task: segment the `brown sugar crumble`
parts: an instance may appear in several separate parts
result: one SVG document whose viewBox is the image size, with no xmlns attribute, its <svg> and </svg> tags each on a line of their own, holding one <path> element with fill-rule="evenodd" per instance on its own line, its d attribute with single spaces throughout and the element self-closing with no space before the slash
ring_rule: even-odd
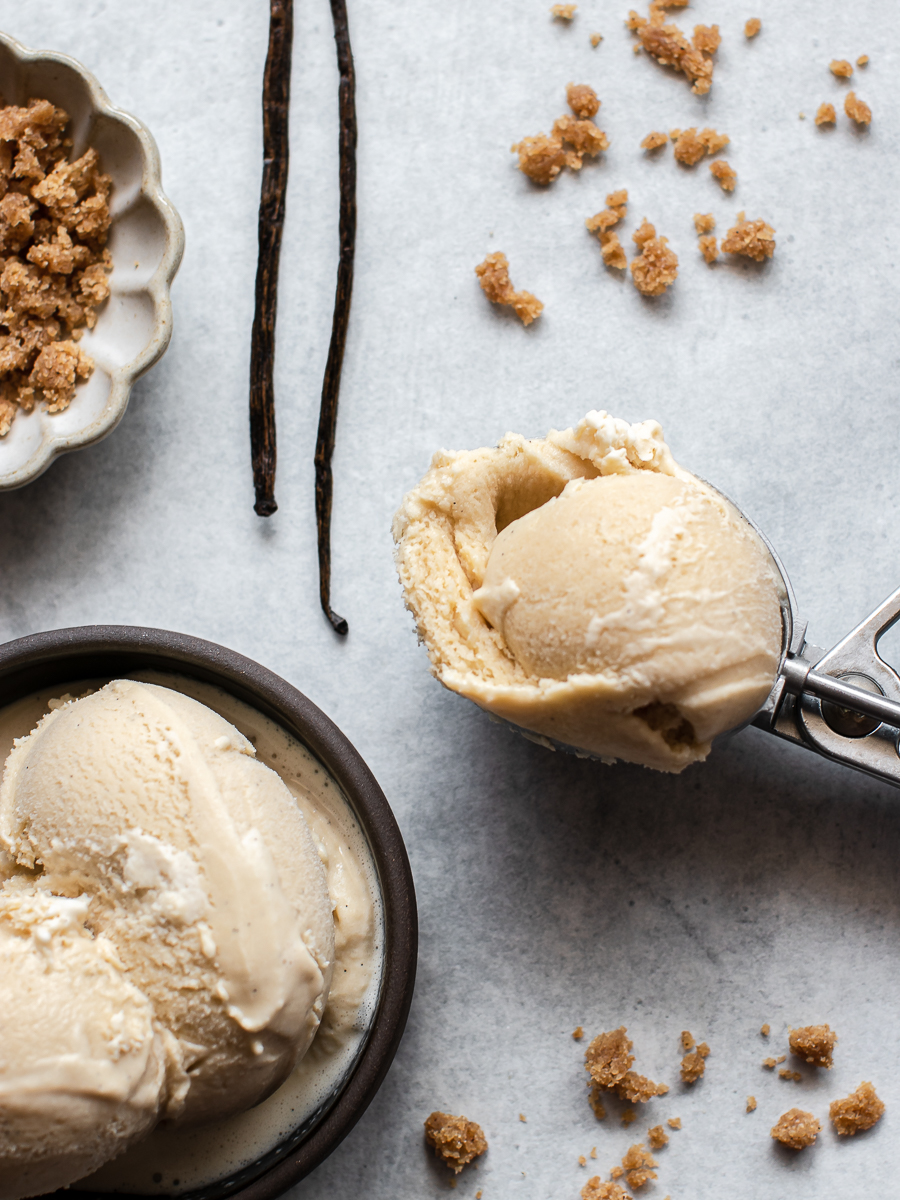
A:
<svg viewBox="0 0 900 1200">
<path fill-rule="evenodd" d="M 685 1030 L 680 1034 L 682 1047 L 686 1052 L 694 1049 L 696 1045 L 695 1040 L 690 1032 Z"/>
<path fill-rule="evenodd" d="M 761 19 L 757 18 L 751 18 L 746 21 L 744 28 L 744 34 L 747 39 L 752 39 L 760 32 L 762 25 Z"/>
<path fill-rule="evenodd" d="M 669 1137 L 665 1132 L 661 1124 L 652 1127 L 648 1129 L 647 1138 L 652 1149 L 659 1150 L 665 1147 L 669 1141 Z"/>
<path fill-rule="evenodd" d="M 719 254 L 717 239 L 714 235 L 705 235 L 698 238 L 698 247 L 707 264 L 711 264 L 718 260 Z"/>
<path fill-rule="evenodd" d="M 696 232 L 699 234 L 711 232 L 715 228 L 716 222 L 712 213 L 703 214 L 699 213 L 695 213 L 693 219 Z M 685 1050 L 693 1048 L 693 1044 L 690 1046 L 684 1045 Z"/>
<path fill-rule="evenodd" d="M 567 4 L 559 3 L 551 6 L 549 11 L 554 19 L 569 21 L 573 20 L 577 9 L 577 4 Z"/>
<path fill-rule="evenodd" d="M 655 227 L 645 219 L 642 224 L 632 237 L 641 250 L 641 254 L 633 259 L 630 265 L 634 285 L 643 294 L 649 296 L 658 296 L 664 293 L 677 277 L 678 271 L 678 257 L 667 245 L 668 239 L 664 237 L 657 237 Z"/>
<path fill-rule="evenodd" d="M 620 189 L 606 196 L 607 208 L 586 219 L 585 224 L 589 231 L 598 234 L 601 245 L 601 253 L 604 263 L 608 266 L 624 270 L 627 266 L 627 259 L 617 235 L 608 231 L 626 215 L 628 194 L 626 189 Z"/>
<path fill-rule="evenodd" d="M 592 120 L 576 118 L 566 114 L 556 120 L 552 132 L 554 138 L 570 145 L 573 149 L 565 153 L 565 165 L 574 170 L 581 170 L 585 154 L 594 158 L 609 147 L 609 140 L 605 132 L 601 131 Z"/>
<path fill-rule="evenodd" d="M 28 412 L 43 398 L 50 413 L 66 410 L 74 395 L 76 381 L 90 376 L 94 361 L 76 345 L 83 329 L 96 324 L 96 309 L 109 295 L 107 276 L 112 264 L 106 245 L 110 220 L 108 201 L 112 179 L 101 172 L 97 152 L 91 148 L 75 162 L 68 161 L 72 140 L 65 135 L 69 114 L 45 100 L 31 99 L 27 107 L 0 107 L 0 294 L 0 436 L 6 435 L 18 410 Z"/>
<path fill-rule="evenodd" d="M 695 1051 L 685 1055 L 681 1062 L 681 1076 L 684 1083 L 693 1084 L 705 1074 L 705 1060 L 710 1051 L 706 1043 L 700 1043 Z"/>
<path fill-rule="evenodd" d="M 773 228 L 763 220 L 746 220 L 743 212 L 738 214 L 737 224 L 730 229 L 727 236 L 721 243 L 721 251 L 750 258 L 758 262 L 773 256 L 776 246 Z M 778 1061 L 785 1061 L 782 1056 Z"/>
<path fill-rule="evenodd" d="M 830 124 L 834 125 L 837 119 L 835 108 L 831 103 L 824 102 L 818 107 L 815 118 L 815 124 L 818 126 Z"/>
<path fill-rule="evenodd" d="M 584 1032 L 583 1027 L 580 1024 L 572 1033 L 572 1038 L 577 1041 L 584 1037 Z"/>
<path fill-rule="evenodd" d="M 760 1032 L 763 1037 L 769 1037 L 771 1031 L 770 1026 L 767 1022 L 761 1027 Z"/>
<path fill-rule="evenodd" d="M 589 85 L 569 83 L 566 88 L 567 100 L 572 111 L 580 118 L 591 118 L 599 111 L 600 103 L 595 91 Z"/>
<path fill-rule="evenodd" d="M 833 1053 L 838 1035 L 826 1024 L 794 1029 L 789 1030 L 789 1044 L 791 1052 L 811 1065 L 823 1067 L 829 1070 L 833 1065 Z"/>
<path fill-rule="evenodd" d="M 820 1123 L 812 1114 L 799 1109 L 793 1108 L 782 1115 L 770 1132 L 772 1138 L 791 1149 L 800 1150 L 815 1143 L 817 1135 L 821 1128 Z"/>
<path fill-rule="evenodd" d="M 859 125 L 869 125 L 872 118 L 872 112 L 869 106 L 864 102 L 858 99 L 854 91 L 849 91 L 845 99 L 844 108 L 846 115 Z"/>
<path fill-rule="evenodd" d="M 644 1148 L 643 1144 L 636 1144 L 631 1146 L 621 1160 L 628 1186 L 634 1189 L 639 1189 L 652 1179 L 657 1179 L 657 1174 L 652 1168 L 658 1165 L 652 1155 Z"/>
<path fill-rule="evenodd" d="M 756 1110 L 757 1106 L 757 1102 L 755 1096 L 749 1095 L 746 1102 L 746 1112 L 750 1113 Z"/>
<path fill-rule="evenodd" d="M 713 155 L 729 144 L 729 137 L 710 128 L 705 128 L 698 134 L 696 127 L 685 130 L 673 130 L 670 135 L 674 142 L 674 155 L 677 161 L 687 166 L 695 166 L 706 154 Z"/>
<path fill-rule="evenodd" d="M 709 170 L 724 191 L 730 192 L 734 191 L 737 179 L 737 173 L 724 158 L 723 160 L 718 160 L 710 164 Z"/>
<path fill-rule="evenodd" d="M 643 150 L 652 151 L 658 149 L 663 146 L 668 142 L 668 134 L 661 131 L 652 131 L 641 141 L 640 146 Z"/>
<path fill-rule="evenodd" d="M 674 1130 L 680 1130 L 682 1127 L 682 1123 L 681 1118 L 677 1117 L 667 1119 L 667 1125 Z"/>
<path fill-rule="evenodd" d="M 464 1117 L 436 1111 L 431 1113 L 424 1123 L 426 1140 L 433 1148 L 438 1158 L 457 1174 L 468 1164 L 487 1150 L 488 1145 L 480 1126 Z"/>
<path fill-rule="evenodd" d="M 563 167 L 567 165 L 567 156 L 560 137 L 541 133 L 535 136 L 528 136 L 511 146 L 511 152 L 518 153 L 519 159 L 518 168 L 535 183 L 545 185 L 552 183 L 559 175 Z"/>
<path fill-rule="evenodd" d="M 885 1111 L 885 1105 L 878 1097 L 871 1082 L 863 1081 L 851 1095 L 841 1100 L 834 1101 L 830 1106 L 830 1117 L 836 1132 L 842 1136 L 853 1136 L 859 1131 L 867 1130 L 876 1124 Z"/>
<path fill-rule="evenodd" d="M 593 47 L 596 48 L 598 47 L 603 38 L 601 34 L 597 32 L 590 34 L 590 42 Z"/>
<path fill-rule="evenodd" d="M 695 25 L 691 41 L 676 25 L 666 22 L 664 8 L 685 7 L 683 3 L 665 3 L 661 0 L 654 0 L 649 9 L 649 16 L 645 19 L 632 9 L 626 22 L 627 27 L 638 35 L 642 47 L 662 65 L 672 67 L 686 76 L 695 94 L 706 94 L 710 90 L 713 74 L 713 56 L 721 41 L 718 26 Z"/>
<path fill-rule="evenodd" d="M 798 1083 L 802 1081 L 802 1076 L 800 1072 L 787 1069 L 783 1069 L 779 1071 L 779 1077 L 786 1080 L 791 1080 Z"/>
<path fill-rule="evenodd" d="M 520 1112 L 518 1115 L 518 1118 L 520 1122 L 525 1123 L 528 1121 L 527 1120 L 523 1113 Z"/>
<path fill-rule="evenodd" d="M 601 1180 L 599 1176 L 595 1176 L 586 1183 L 580 1192 L 581 1200 L 631 1200 L 627 1192 L 618 1184 Z"/>
<path fill-rule="evenodd" d="M 869 56 L 864 54 L 859 56 L 856 61 L 856 65 L 861 68 L 867 66 L 870 60 Z"/>
<path fill-rule="evenodd" d="M 488 255 L 483 262 L 474 268 L 482 289 L 492 303 L 512 307 L 516 314 L 526 326 L 539 317 L 543 309 L 543 303 L 528 291 L 515 291 L 512 287 L 509 276 L 508 260 L 503 252 L 495 252 Z"/>
<path fill-rule="evenodd" d="M 631 1125 L 636 1119 L 637 1115 L 635 1109 L 629 1108 L 623 1112 L 621 1119 L 623 1125 L 627 1127 Z"/>
<path fill-rule="evenodd" d="M 585 1053 L 585 1064 L 594 1088 L 609 1091 L 630 1102 L 646 1102 L 655 1096 L 667 1094 L 668 1088 L 636 1073 L 631 1068 L 634 1062 L 633 1043 L 627 1037 L 627 1031 L 624 1026 L 616 1030 L 602 1033 L 593 1039 Z"/>
<path fill-rule="evenodd" d="M 841 78 L 849 78 L 853 73 L 853 65 L 847 60 L 832 60 L 828 67 L 834 76 Z"/>
</svg>

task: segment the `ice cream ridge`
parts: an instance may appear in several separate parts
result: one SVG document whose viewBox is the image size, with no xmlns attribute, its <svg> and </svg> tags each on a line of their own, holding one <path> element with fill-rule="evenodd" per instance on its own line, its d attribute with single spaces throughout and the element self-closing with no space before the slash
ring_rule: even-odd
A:
<svg viewBox="0 0 900 1200">
<path fill-rule="evenodd" d="M 783 635 L 781 578 L 763 541 L 733 504 L 675 462 L 656 421 L 632 425 L 595 410 L 573 428 L 531 440 L 509 433 L 497 447 L 458 453 L 438 451 L 421 483 L 406 495 L 393 525 L 396 563 L 405 595 L 439 682 L 543 743 L 676 773 L 709 755 L 712 738 L 747 721 L 767 699 L 779 667 Z"/>
<path fill-rule="evenodd" d="M 334 959 L 334 925 L 324 868 L 305 820 L 282 778 L 254 757 L 254 746 L 227 721 L 190 697 L 157 685 L 119 679 L 78 700 L 59 704 L 11 751 L 0 790 L 0 1200 L 18 1200 L 71 1184 L 121 1152 L 163 1119 L 185 1124 L 211 1121 L 244 1110 L 276 1090 L 308 1048 L 327 1001 Z"/>
</svg>

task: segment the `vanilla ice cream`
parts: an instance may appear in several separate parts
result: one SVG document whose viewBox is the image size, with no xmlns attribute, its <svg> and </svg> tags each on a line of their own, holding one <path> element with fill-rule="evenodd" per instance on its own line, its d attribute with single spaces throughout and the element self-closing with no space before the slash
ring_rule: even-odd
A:
<svg viewBox="0 0 900 1200">
<path fill-rule="evenodd" d="M 86 995 L 84 1019 L 102 1029 L 112 1010 L 93 1003 L 90 982 L 101 968 L 110 979 L 109 1004 L 144 1013 L 147 1029 L 133 1044 L 166 1065 L 154 1099 L 134 1081 L 134 1097 L 118 1074 L 110 1098 L 142 1118 L 110 1119 L 87 1160 L 61 1152 L 58 1172 L 42 1188 L 64 1186 L 121 1149 L 162 1116 L 187 1124 L 219 1119 L 254 1105 L 282 1084 L 315 1035 L 328 997 L 334 959 L 334 923 L 323 864 L 303 816 L 281 777 L 257 760 L 252 744 L 216 712 L 171 688 L 120 679 L 73 703 L 61 704 L 16 744 L 7 761 L 0 794 L 0 835 L 17 904 L 82 904 L 84 930 L 51 936 L 47 996 L 69 994 L 69 1006 L 51 1042 L 30 1039 L 18 1020 L 19 1003 L 0 1009 L 1 1044 L 19 1043 L 22 1065 L 0 1063 L 0 1161 L 45 1162 L 44 1146 L 32 1149 L 7 1131 L 27 1089 L 35 1112 L 57 1109 L 56 1094 L 74 1074 L 87 1095 L 105 1097 L 97 1079 L 78 1071 L 85 1058 L 81 997 Z M 23 933 L 0 942 L 2 987 L 12 996 L 36 994 L 35 958 L 22 949 Z M 86 1108 L 80 1101 L 60 1110 L 58 1125 L 71 1116 L 71 1139 L 80 1138 Z M 0 1171 L 0 1199 L 28 1195 Z M 46 1049 L 47 1060 L 33 1087 L 24 1067 Z M 40 949 L 47 921 L 37 922 L 31 942 Z M 2 928 L 13 919 L 3 909 Z"/>
<path fill-rule="evenodd" d="M 496 715 L 553 744 L 675 772 L 707 756 L 713 736 L 747 721 L 764 702 L 777 675 L 782 645 L 782 581 L 762 540 L 727 499 L 675 463 L 655 421 L 632 426 L 595 411 L 575 428 L 530 441 L 510 433 L 496 449 L 437 454 L 427 475 L 405 498 L 393 525 L 399 574 L 438 680 Z"/>
</svg>

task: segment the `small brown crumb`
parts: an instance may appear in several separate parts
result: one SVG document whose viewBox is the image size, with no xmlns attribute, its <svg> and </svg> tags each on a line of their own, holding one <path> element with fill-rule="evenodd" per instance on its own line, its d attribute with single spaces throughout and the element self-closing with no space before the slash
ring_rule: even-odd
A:
<svg viewBox="0 0 900 1200">
<path fill-rule="evenodd" d="M 830 70 L 836 77 L 843 78 L 849 78 L 853 73 L 853 65 L 847 60 L 832 60 L 829 66 Z"/>
<path fill-rule="evenodd" d="M 776 1063 L 776 1059 L 773 1057 L 769 1057 L 764 1059 L 762 1064 L 764 1068 L 770 1070 L 774 1070 Z"/>
<path fill-rule="evenodd" d="M 535 183 L 546 185 L 553 182 L 567 163 L 567 156 L 562 143 L 562 139 L 557 135 L 551 136 L 541 133 L 535 136 L 528 136 L 511 146 L 511 152 L 519 154 L 519 169 Z"/>
<path fill-rule="evenodd" d="M 592 1159 L 597 1159 L 597 1153 L 596 1146 L 591 1149 L 589 1157 Z"/>
<path fill-rule="evenodd" d="M 661 1124 L 650 1128 L 647 1134 L 648 1141 L 652 1149 L 659 1150 L 665 1147 L 669 1141 L 669 1137 L 665 1132 Z"/>
<path fill-rule="evenodd" d="M 625 270 L 628 266 L 626 253 L 616 233 L 600 233 L 601 255 L 605 264 L 613 269 Z"/>
<path fill-rule="evenodd" d="M 797 117 L 801 120 L 805 120 L 806 116 L 805 112 L 800 112 Z"/>
<path fill-rule="evenodd" d="M 769 1037 L 771 1031 L 769 1023 L 765 1023 L 761 1028 L 760 1032 L 763 1037 Z"/>
<path fill-rule="evenodd" d="M 856 65 L 859 67 L 864 67 L 868 65 L 869 61 L 869 56 L 864 54 L 865 55 L 860 55 L 856 61 Z"/>
<path fill-rule="evenodd" d="M 578 1162 L 581 1167 L 586 1166 L 587 1161 L 584 1155 L 580 1155 L 578 1158 Z"/>
<path fill-rule="evenodd" d="M 577 1041 L 583 1038 L 584 1034 L 583 1026 L 579 1025 L 572 1033 L 572 1038 Z"/>
<path fill-rule="evenodd" d="M 775 1058 L 775 1063 L 778 1064 L 785 1062 L 787 1055 L 783 1054 Z M 743 214 L 740 214 L 739 219 L 743 219 Z"/>
<path fill-rule="evenodd" d="M 632 9 L 626 22 L 627 27 L 638 34 L 641 46 L 662 65 L 672 67 L 686 76 L 695 94 L 706 94 L 710 90 L 713 74 L 713 54 L 720 43 L 718 27 L 695 26 L 692 41 L 688 40 L 685 34 L 677 26 L 666 22 L 663 7 L 683 7 L 681 4 L 651 4 L 649 18 L 642 17 Z"/>
<path fill-rule="evenodd" d="M 709 170 L 724 191 L 733 192 L 737 181 L 737 173 L 724 158 L 723 160 L 718 160 L 710 164 Z"/>
<path fill-rule="evenodd" d="M 699 234 L 711 232 L 715 228 L 716 222 L 712 213 L 703 214 L 699 213 L 695 213 L 693 217 L 696 232 Z M 685 1049 L 692 1049 L 693 1045 L 689 1046 L 685 1045 Z"/>
<path fill-rule="evenodd" d="M 695 1040 L 690 1032 L 685 1030 L 681 1034 L 681 1040 L 682 1046 L 685 1051 L 693 1050 L 696 1044 Z"/>
<path fill-rule="evenodd" d="M 752 39 L 760 32 L 762 25 L 760 18 L 750 18 L 745 23 L 744 32 L 746 39 Z"/>
<path fill-rule="evenodd" d="M 711 155 L 716 153 L 729 143 L 729 137 L 710 128 L 705 128 L 698 134 L 695 127 L 682 131 L 672 131 L 672 136 L 675 141 L 674 154 L 676 160 L 687 166 L 693 166 L 707 154 Z"/>
<path fill-rule="evenodd" d="M 644 295 L 655 296 L 662 295 L 677 277 L 678 259 L 676 254 L 667 247 L 668 239 L 664 237 L 656 237 L 656 228 L 645 219 L 632 238 L 641 249 L 641 254 L 632 260 L 630 267 L 635 287 Z"/>
<path fill-rule="evenodd" d="M 516 314 L 526 326 L 539 317 L 543 309 L 543 303 L 528 291 L 515 291 L 512 287 L 509 276 L 508 262 L 503 252 L 495 252 L 490 254 L 474 269 L 483 291 L 492 303 L 512 307 Z"/>
<path fill-rule="evenodd" d="M 634 1189 L 638 1189 L 644 1186 L 649 1180 L 657 1178 L 657 1174 L 652 1168 L 658 1165 L 652 1155 L 644 1148 L 643 1144 L 636 1144 L 631 1146 L 621 1160 L 628 1186 Z"/>
<path fill-rule="evenodd" d="M 520 1112 L 518 1115 L 519 1122 L 526 1123 L 526 1117 Z"/>
<path fill-rule="evenodd" d="M 599 45 L 603 38 L 601 34 L 597 32 L 595 32 L 590 35 L 590 41 L 591 45 L 595 48 Z"/>
<path fill-rule="evenodd" d="M 714 235 L 705 235 L 698 238 L 698 247 L 706 262 L 710 264 L 718 260 L 719 254 L 717 240 Z"/>
<path fill-rule="evenodd" d="M 815 1143 L 817 1135 L 821 1128 L 820 1123 L 812 1114 L 799 1109 L 793 1108 L 781 1116 L 779 1120 L 771 1130 L 771 1137 L 789 1148 L 800 1150 Z"/>
<path fill-rule="evenodd" d="M 618 1184 L 601 1180 L 599 1175 L 590 1179 L 580 1191 L 581 1200 L 631 1200 L 627 1192 Z"/>
<path fill-rule="evenodd" d="M 624 1111 L 621 1118 L 622 1124 L 627 1127 L 631 1125 L 636 1119 L 636 1110 L 629 1108 Z"/>
<path fill-rule="evenodd" d="M 871 1082 L 863 1081 L 853 1093 L 844 1099 L 834 1101 L 830 1106 L 830 1117 L 836 1132 L 842 1136 L 853 1136 L 858 1131 L 867 1130 L 876 1124 L 885 1111 L 885 1105 L 878 1097 Z"/>
<path fill-rule="evenodd" d="M 755 1097 L 752 1095 L 748 1095 L 746 1103 L 746 1112 L 750 1113 L 756 1110 L 757 1106 L 757 1102 Z"/>
<path fill-rule="evenodd" d="M 704 1057 L 698 1050 L 684 1056 L 681 1063 L 681 1076 L 684 1083 L 693 1084 L 703 1076 L 705 1072 L 705 1062 Z"/>
<path fill-rule="evenodd" d="M 589 1096 L 589 1103 L 596 1116 L 597 1120 L 603 1120 L 607 1117 L 607 1112 L 600 1098 L 600 1088 L 595 1084 L 591 1089 Z"/>
<path fill-rule="evenodd" d="M 626 213 L 626 207 L 628 199 L 628 194 L 627 189 L 622 188 L 607 194 L 606 199 L 607 206 L 612 209 L 618 210 L 620 217 L 624 217 Z"/>
<path fill-rule="evenodd" d="M 588 85 L 570 83 L 566 86 L 567 102 L 574 113 L 581 118 L 591 118 L 599 111 L 600 103 L 595 91 Z"/>
<path fill-rule="evenodd" d="M 606 134 L 598 128 L 592 120 L 581 120 L 566 114 L 557 119 L 553 127 L 553 135 L 574 148 L 565 155 L 566 166 L 578 171 L 582 165 L 584 154 L 595 157 L 609 147 L 609 140 Z"/>
<path fill-rule="evenodd" d="M 475 1200 L 482 1200 L 482 1196 L 483 1194 L 482 1189 L 479 1189 L 475 1194 Z"/>
<path fill-rule="evenodd" d="M 574 17 L 577 9 L 577 4 L 569 4 L 559 3 L 551 6 L 550 11 L 553 18 L 567 21 L 571 21 Z"/>
<path fill-rule="evenodd" d="M 745 220 L 743 214 L 739 214 L 738 223 L 728 231 L 728 235 L 721 244 L 722 251 L 751 258 L 759 262 L 772 257 L 776 247 L 773 228 L 762 220 Z"/>
<path fill-rule="evenodd" d="M 457 1174 L 469 1163 L 487 1150 L 488 1145 L 479 1125 L 462 1116 L 453 1116 L 449 1114 L 435 1111 L 424 1122 L 426 1139 L 440 1159 Z"/>
<path fill-rule="evenodd" d="M 782 1079 L 791 1080 L 798 1083 L 802 1081 L 802 1076 L 800 1072 L 789 1070 L 791 1069 L 783 1069 L 779 1071 L 779 1075 Z"/>
<path fill-rule="evenodd" d="M 833 1065 L 833 1050 L 838 1037 L 827 1024 L 789 1030 L 789 1044 L 791 1052 L 811 1065 L 824 1067 L 829 1070 Z"/>
<path fill-rule="evenodd" d="M 611 1169 L 610 1174 L 611 1179 L 617 1179 L 623 1177 L 625 1173 L 624 1168 L 618 1165 L 616 1165 Z"/>
<path fill-rule="evenodd" d="M 640 146 L 643 150 L 652 151 L 658 149 L 667 143 L 668 139 L 668 135 L 664 132 L 660 131 L 654 131 L 650 133 L 641 141 Z"/>
<path fill-rule="evenodd" d="M 849 91 L 845 99 L 844 108 L 846 115 L 859 125 L 869 125 L 873 116 L 870 107 L 864 102 L 858 99 L 854 91 Z"/>
<path fill-rule="evenodd" d="M 634 1063 L 633 1044 L 627 1037 L 627 1028 L 623 1026 L 613 1031 L 601 1033 L 592 1040 L 585 1053 L 586 1068 L 593 1082 L 601 1088 L 613 1089 L 624 1076 Z"/>
<path fill-rule="evenodd" d="M 674 1117 L 667 1120 L 667 1124 L 674 1130 L 680 1130 L 682 1127 L 682 1122 L 680 1117 Z"/>
</svg>

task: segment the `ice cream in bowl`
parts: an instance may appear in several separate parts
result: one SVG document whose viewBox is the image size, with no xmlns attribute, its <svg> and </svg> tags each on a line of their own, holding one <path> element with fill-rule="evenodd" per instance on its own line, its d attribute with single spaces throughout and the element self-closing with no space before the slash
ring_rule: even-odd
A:
<svg viewBox="0 0 900 1200">
<path fill-rule="evenodd" d="M 408 604 L 438 680 L 534 739 L 605 759 L 620 759 L 675 773 L 708 755 L 713 737 L 749 721 L 770 695 L 786 645 L 787 591 L 779 566 L 754 526 L 720 493 L 675 462 L 656 421 L 634 425 L 594 411 L 575 427 L 532 440 L 510 433 L 495 447 L 460 453 L 438 452 L 422 481 L 406 495 L 394 522 L 397 566 Z"/>
<path fill-rule="evenodd" d="M 356 752 L 323 714 L 284 681 L 223 648 L 159 631 L 96 628 L 39 635 L 0 648 L 0 741 L 6 757 L 0 802 L 0 1198 L 12 1200 L 56 1191 L 145 1195 L 278 1195 L 320 1161 L 351 1127 L 380 1083 L 400 1039 L 411 994 L 415 960 L 415 903 L 405 852 L 387 803 Z"/>
</svg>

